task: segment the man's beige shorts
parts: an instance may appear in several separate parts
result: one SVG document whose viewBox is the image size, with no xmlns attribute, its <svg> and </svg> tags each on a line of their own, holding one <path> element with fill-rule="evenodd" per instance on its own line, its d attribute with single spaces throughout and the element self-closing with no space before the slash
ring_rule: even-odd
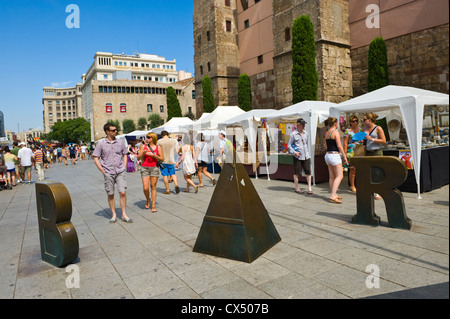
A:
<svg viewBox="0 0 450 319">
<path fill-rule="evenodd" d="M 104 176 L 104 181 L 105 191 L 106 191 L 108 195 L 114 195 L 115 187 L 116 184 L 118 193 L 125 192 L 127 187 L 125 175 L 126 173 L 124 170 L 123 172 L 116 174 L 112 174 L 112 175 L 105 173 Z"/>
</svg>

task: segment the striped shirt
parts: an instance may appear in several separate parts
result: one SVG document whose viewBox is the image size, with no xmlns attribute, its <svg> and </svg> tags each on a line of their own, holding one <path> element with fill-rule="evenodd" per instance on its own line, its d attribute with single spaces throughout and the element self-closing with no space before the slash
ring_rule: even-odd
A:
<svg viewBox="0 0 450 319">
<path fill-rule="evenodd" d="M 33 155 L 34 159 L 36 164 L 43 164 L 43 152 L 40 150 L 36 150 Z"/>
</svg>

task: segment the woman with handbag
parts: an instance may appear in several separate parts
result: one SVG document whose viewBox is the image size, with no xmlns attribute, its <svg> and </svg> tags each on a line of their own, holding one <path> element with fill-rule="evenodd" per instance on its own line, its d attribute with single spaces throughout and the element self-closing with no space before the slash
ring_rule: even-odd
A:
<svg viewBox="0 0 450 319">
<path fill-rule="evenodd" d="M 355 155 L 355 149 L 356 145 L 361 145 L 362 143 L 358 141 L 353 141 L 353 137 L 356 133 L 360 132 L 359 123 L 358 117 L 355 115 L 350 116 L 350 128 L 346 129 L 344 136 L 344 149 L 347 153 L 347 159 L 349 159 Z M 352 192 L 356 192 L 355 181 L 356 171 L 354 166 L 349 165 L 349 177 L 350 189 Z"/>
<path fill-rule="evenodd" d="M 157 193 L 156 186 L 158 178 L 160 173 L 158 165 L 158 162 L 162 162 L 164 159 L 164 155 L 160 148 L 157 144 L 157 135 L 154 133 L 147 133 L 145 141 L 140 147 L 138 155 L 138 159 L 142 160 L 141 170 L 141 174 L 144 194 L 146 198 L 146 204 L 145 208 L 148 209 L 150 208 L 150 192 L 151 189 L 151 209 L 152 213 L 156 213 L 156 197 Z M 150 189 L 149 191 L 149 183 L 150 185 Z"/>
<path fill-rule="evenodd" d="M 334 203 L 342 204 L 341 197 L 337 195 L 337 190 L 343 178 L 343 170 L 341 154 L 345 164 L 348 164 L 347 158 L 341 143 L 339 131 L 339 124 L 337 119 L 333 117 L 328 117 L 328 123 L 329 129 L 326 134 L 327 152 L 325 156 L 325 161 L 328 167 L 329 173 L 329 184 L 331 193 L 329 200 Z"/>
<path fill-rule="evenodd" d="M 181 162 L 183 165 L 183 174 L 187 184 L 186 188 L 183 192 L 189 192 L 189 186 L 193 186 L 196 194 L 198 191 L 198 187 L 192 180 L 192 175 L 196 172 L 195 161 L 194 163 L 193 153 L 194 149 L 189 140 L 189 136 L 185 135 L 183 138 L 185 143 L 181 148 L 182 155 L 181 156 L 175 165 L 176 170 Z"/>
<path fill-rule="evenodd" d="M 368 133 L 365 137 L 366 141 L 366 156 L 383 156 L 382 145 L 386 143 L 386 139 L 384 131 L 381 127 L 376 125 L 375 123 L 378 117 L 377 113 L 366 113 L 363 118 L 363 122 L 365 126 L 365 133 Z M 381 199 L 381 196 L 379 194 L 375 194 L 375 199 Z"/>
</svg>

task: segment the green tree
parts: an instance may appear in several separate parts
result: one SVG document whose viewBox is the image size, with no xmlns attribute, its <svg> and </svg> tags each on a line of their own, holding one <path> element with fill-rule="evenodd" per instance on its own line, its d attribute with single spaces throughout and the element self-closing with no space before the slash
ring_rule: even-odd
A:
<svg viewBox="0 0 450 319">
<path fill-rule="evenodd" d="M 369 46 L 368 57 L 368 90 L 369 92 L 383 87 L 389 85 L 389 71 L 386 45 L 382 37 L 377 37 L 371 42 Z"/>
<path fill-rule="evenodd" d="M 158 127 L 162 125 L 163 123 L 163 121 L 160 115 L 156 113 L 152 114 L 151 114 L 148 119 L 149 123 L 149 127 L 150 129 Z"/>
<path fill-rule="evenodd" d="M 292 58 L 293 62 L 291 78 L 292 90 L 292 103 L 295 104 L 307 100 L 317 100 L 318 84 L 318 75 L 316 67 L 316 55 L 314 35 L 314 26 L 307 15 L 303 15 L 294 20 L 292 31 Z"/>
<path fill-rule="evenodd" d="M 136 130 L 136 126 L 133 120 L 129 119 L 124 119 L 122 123 L 123 127 L 123 133 L 126 134 L 127 134 Z"/>
<path fill-rule="evenodd" d="M 251 110 L 252 108 L 252 101 L 251 88 L 250 79 L 248 75 L 244 73 L 239 76 L 238 85 L 238 103 L 240 108 L 246 112 Z"/>
<path fill-rule="evenodd" d="M 168 116 L 167 121 L 168 121 L 174 117 L 182 117 L 182 112 L 179 100 L 178 99 L 175 91 L 173 87 L 169 86 L 166 91 L 166 95 L 167 107 Z"/>
<path fill-rule="evenodd" d="M 86 142 L 91 140 L 90 129 L 90 123 L 83 118 L 77 118 L 62 122 L 58 122 L 53 125 L 52 130 L 47 136 L 47 139 L 64 143 L 77 143 Z"/>
<path fill-rule="evenodd" d="M 385 42 L 382 37 L 378 37 L 371 41 L 369 46 L 368 57 L 368 92 L 373 91 L 386 86 L 389 85 L 389 70 L 387 54 L 387 50 Z M 390 139 L 389 130 L 388 130 L 386 118 L 376 121 L 376 124 L 383 128 L 386 136 L 386 140 L 389 141 Z"/>
<path fill-rule="evenodd" d="M 203 112 L 212 113 L 216 108 L 212 89 L 212 84 L 211 79 L 207 76 L 205 76 L 202 81 L 203 102 Z"/>
<path fill-rule="evenodd" d="M 138 130 L 145 130 L 147 126 L 147 119 L 144 117 L 142 117 L 138 119 Z"/>
<path fill-rule="evenodd" d="M 121 126 L 119 120 L 114 120 L 111 119 L 107 120 L 107 123 L 110 123 L 114 125 L 117 129 L 118 133 L 120 133 L 122 131 Z"/>
</svg>

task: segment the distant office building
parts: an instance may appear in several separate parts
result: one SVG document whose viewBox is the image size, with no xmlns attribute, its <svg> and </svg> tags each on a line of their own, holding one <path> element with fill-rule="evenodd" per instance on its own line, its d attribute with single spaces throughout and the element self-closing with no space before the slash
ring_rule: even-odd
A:
<svg viewBox="0 0 450 319">
<path fill-rule="evenodd" d="M 196 113 L 195 106 L 195 91 L 192 77 L 179 81 L 180 74 L 184 79 L 188 74 L 176 70 L 176 60 L 167 60 L 163 57 L 146 54 L 127 55 L 97 52 L 94 57 L 94 61 L 86 74 L 83 74 L 81 87 L 82 95 L 83 117 L 91 122 L 92 140 L 98 140 L 104 137 L 103 126 L 108 120 L 117 120 L 122 124 L 123 120 L 130 119 L 137 123 L 140 118 L 148 119 L 149 115 L 156 113 L 166 122 L 167 116 L 166 90 L 170 85 L 174 88 L 180 102 L 182 114 L 189 112 Z"/>
<path fill-rule="evenodd" d="M 82 99 L 81 84 L 78 84 L 74 87 L 64 88 L 44 87 L 44 96 L 42 100 L 44 109 L 43 112 L 43 118 L 44 132 L 49 133 L 52 127 L 56 122 L 65 121 L 83 116 L 82 107 Z"/>
</svg>

